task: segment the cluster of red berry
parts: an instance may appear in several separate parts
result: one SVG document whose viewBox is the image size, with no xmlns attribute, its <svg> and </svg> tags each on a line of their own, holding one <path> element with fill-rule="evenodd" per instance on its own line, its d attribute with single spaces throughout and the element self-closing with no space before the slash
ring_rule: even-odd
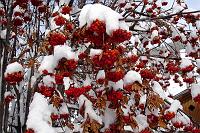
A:
<svg viewBox="0 0 200 133">
<path fill-rule="evenodd" d="M 26 130 L 25 133 L 34 133 L 36 132 L 32 129 L 30 128 Z"/>
<path fill-rule="evenodd" d="M 65 94 L 66 94 L 68 98 L 73 98 L 77 99 L 80 95 L 84 94 L 92 89 L 92 87 L 90 86 L 86 86 L 79 88 L 71 87 L 67 90 L 65 90 Z"/>
<path fill-rule="evenodd" d="M 173 112 L 169 112 L 169 111 L 165 114 L 164 114 L 163 118 L 167 120 L 170 120 L 175 117 L 175 113 Z"/>
<path fill-rule="evenodd" d="M 166 70 L 171 73 L 173 74 L 177 73 L 180 69 L 179 67 L 172 62 L 169 62 L 167 65 Z"/>
<path fill-rule="evenodd" d="M 52 113 L 51 116 L 50 116 L 52 121 L 55 121 L 59 119 L 67 119 L 69 116 L 70 115 L 65 113 L 63 114 L 56 114 Z"/>
<path fill-rule="evenodd" d="M 40 87 L 39 85 L 38 92 L 39 92 L 43 95 L 47 97 L 52 97 L 54 93 L 55 89 L 55 88 L 42 85 Z"/>
<path fill-rule="evenodd" d="M 154 79 L 156 75 L 149 69 L 142 69 L 140 72 L 141 77 L 143 78 L 150 79 Z"/>
<path fill-rule="evenodd" d="M 106 78 L 110 81 L 116 82 L 120 80 L 124 77 L 124 71 L 122 70 L 119 70 L 115 71 L 110 71 L 106 72 Z"/>
<path fill-rule="evenodd" d="M 57 26 L 61 26 L 65 24 L 66 23 L 66 19 L 63 17 L 59 15 L 54 18 L 55 23 Z"/>
<path fill-rule="evenodd" d="M 131 37 L 131 33 L 125 30 L 121 29 L 114 30 L 110 36 L 106 33 L 106 24 L 103 22 L 97 19 L 95 20 L 94 20 L 92 24 L 86 29 L 85 33 L 85 37 L 86 37 L 88 41 L 93 42 L 96 47 L 100 47 L 107 43 L 112 44 L 120 43 L 130 39 Z"/>
<path fill-rule="evenodd" d="M 120 106 L 120 102 L 123 98 L 123 93 L 120 91 L 118 91 L 112 90 L 108 92 L 107 95 L 107 100 L 111 102 L 110 107 L 110 108 L 114 108 L 114 109 Z"/>
<path fill-rule="evenodd" d="M 61 13 L 65 15 L 71 13 L 69 12 L 73 9 L 67 5 L 66 5 L 62 7 L 61 12 Z"/>
<path fill-rule="evenodd" d="M 51 46 L 62 45 L 66 42 L 67 38 L 63 33 L 59 32 L 54 32 L 50 33 L 49 39 L 49 43 Z"/>
<path fill-rule="evenodd" d="M 130 40 L 131 36 L 131 32 L 127 32 L 127 31 L 122 29 L 118 29 L 114 31 L 113 32 L 110 38 L 109 37 L 110 42 L 117 43 L 121 43 L 127 40 Z"/>
<path fill-rule="evenodd" d="M 73 59 L 69 60 L 68 60 L 64 58 L 62 58 L 59 62 L 57 66 L 57 69 L 61 71 L 68 72 L 74 71 L 77 67 L 78 63 L 78 62 Z"/>
<path fill-rule="evenodd" d="M 194 68 L 194 66 L 192 65 L 190 65 L 186 67 L 181 69 L 182 72 L 184 73 L 192 71 Z"/>
<path fill-rule="evenodd" d="M 197 103 L 200 104 L 200 94 L 197 95 L 197 96 L 192 99 Z"/>
<path fill-rule="evenodd" d="M 10 73 L 8 73 L 5 77 L 5 79 L 9 84 L 14 85 L 17 83 L 21 82 L 23 80 L 24 74 L 20 71 L 21 72 L 16 72 L 8 74 Z"/>
<path fill-rule="evenodd" d="M 6 96 L 4 100 L 5 100 L 5 103 L 9 104 L 15 97 L 13 95 L 10 95 Z"/>
<path fill-rule="evenodd" d="M 116 50 L 107 50 L 102 53 L 102 55 L 97 55 L 92 58 L 92 62 L 94 66 L 94 67 L 107 69 L 112 68 L 114 64 L 118 59 L 119 55 L 120 55 L 118 50 L 114 49 Z"/>
<path fill-rule="evenodd" d="M 32 5 L 34 6 L 38 6 L 42 4 L 42 1 L 40 0 L 30 0 Z"/>
</svg>

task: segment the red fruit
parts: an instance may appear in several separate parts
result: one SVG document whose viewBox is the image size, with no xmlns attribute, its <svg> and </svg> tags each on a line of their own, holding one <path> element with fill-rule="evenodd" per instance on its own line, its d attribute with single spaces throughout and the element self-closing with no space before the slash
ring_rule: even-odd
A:
<svg viewBox="0 0 200 133">
<path fill-rule="evenodd" d="M 118 70 L 113 72 L 110 71 L 106 73 L 106 78 L 111 81 L 116 82 L 120 80 L 124 77 L 124 72 L 122 70 Z"/>
<path fill-rule="evenodd" d="M 56 16 L 54 19 L 55 23 L 57 26 L 61 26 L 65 24 L 66 23 L 66 19 L 64 17 L 60 16 Z"/>
<path fill-rule="evenodd" d="M 52 32 L 50 35 L 49 40 L 49 44 L 52 46 L 60 45 L 64 45 L 64 43 L 65 43 L 67 39 L 65 35 L 63 33 L 59 32 Z"/>
<path fill-rule="evenodd" d="M 110 39 L 112 43 L 122 43 L 122 42 L 130 40 L 131 36 L 131 32 L 129 32 L 125 30 L 121 29 L 118 29 L 114 31 L 113 32 L 110 38 Z"/>
<path fill-rule="evenodd" d="M 62 6 L 61 13 L 65 15 L 70 13 L 71 9 L 72 11 L 71 7 L 70 7 L 66 5 L 63 7 Z"/>
<path fill-rule="evenodd" d="M 192 133 L 200 133 L 200 129 L 196 128 L 192 130 Z"/>
<path fill-rule="evenodd" d="M 131 62 L 134 63 L 138 60 L 139 57 L 136 55 L 131 55 L 133 56 L 129 57 Z"/>
<path fill-rule="evenodd" d="M 28 129 L 24 132 L 27 133 L 35 133 L 33 129 Z"/>
<path fill-rule="evenodd" d="M 145 107 L 144 104 L 139 104 L 138 107 L 139 108 L 142 110 L 144 110 Z"/>
<path fill-rule="evenodd" d="M 60 114 L 60 118 L 67 119 L 69 116 L 69 114 Z"/>
<path fill-rule="evenodd" d="M 52 17 L 55 17 L 59 15 L 59 12 L 54 12 L 53 14 L 52 12 Z"/>
<path fill-rule="evenodd" d="M 30 0 L 32 5 L 34 6 L 38 6 L 42 4 L 42 1 L 38 0 Z"/>
<path fill-rule="evenodd" d="M 15 12 L 14 13 L 14 17 L 18 17 L 17 16 L 21 17 L 22 15 L 22 13 L 17 11 Z"/>
<path fill-rule="evenodd" d="M 89 56 L 85 53 L 81 53 L 80 55 L 79 53 L 79 57 L 78 55 L 79 59 L 82 59 L 80 60 L 87 58 Z"/>
<path fill-rule="evenodd" d="M 0 8 L 0 16 L 6 15 L 5 14 L 5 13 L 4 9 Z"/>
<path fill-rule="evenodd" d="M 155 114 L 149 114 L 151 115 L 147 115 L 148 124 L 149 123 L 151 124 L 158 123 L 158 116 L 153 115 Z"/>
<path fill-rule="evenodd" d="M 99 79 L 95 81 L 97 82 L 95 83 L 100 84 L 104 84 L 105 83 L 105 79 Z"/>
<path fill-rule="evenodd" d="M 9 95 L 4 98 L 6 99 L 4 99 L 7 104 L 9 104 L 15 97 L 13 95 Z"/>
<path fill-rule="evenodd" d="M 116 50 L 108 50 L 103 52 L 101 56 L 101 57 L 100 59 L 100 55 L 97 55 L 92 58 L 92 62 L 95 67 L 98 67 L 106 69 L 111 68 L 112 68 L 115 62 L 117 61 L 120 54 L 118 50 L 114 49 Z"/>
<path fill-rule="evenodd" d="M 175 113 L 173 112 L 167 112 L 163 117 L 165 118 L 163 119 L 170 120 L 175 117 Z"/>
<path fill-rule="evenodd" d="M 181 69 L 182 72 L 184 73 L 192 71 L 194 68 L 194 66 L 192 65 L 190 65 L 186 67 Z"/>
<path fill-rule="evenodd" d="M 169 2 L 162 2 L 162 6 L 166 6 L 168 3 Z"/>
<path fill-rule="evenodd" d="M 183 127 L 183 123 L 181 122 L 177 122 L 173 123 L 173 126 L 176 128 L 182 128 Z"/>
<path fill-rule="evenodd" d="M 63 78 L 65 78 L 61 75 L 56 74 L 55 77 L 55 81 L 57 85 L 62 85 L 64 83 Z"/>
<path fill-rule="evenodd" d="M 39 87 L 38 92 L 39 92 L 43 95 L 47 97 L 52 97 L 54 93 L 55 89 L 56 88 L 48 87 L 43 85 Z"/>
<path fill-rule="evenodd" d="M 148 69 L 144 69 L 140 71 L 140 74 L 142 78 L 151 79 L 153 79 L 155 76 L 155 74 L 151 72 L 152 71 Z"/>
<path fill-rule="evenodd" d="M 192 131 L 193 127 L 194 126 L 188 125 L 190 126 L 185 126 L 183 130 L 188 132 L 191 131 Z"/>
<path fill-rule="evenodd" d="M 88 29 L 89 31 L 93 31 L 92 32 L 97 34 L 100 35 L 106 32 L 105 23 L 97 19 L 94 21 L 93 22 Z"/>
<path fill-rule="evenodd" d="M 194 78 L 184 78 L 183 81 L 190 84 L 194 83 L 195 79 L 194 81 Z"/>
<path fill-rule="evenodd" d="M 20 71 L 21 72 L 16 72 L 9 74 L 6 75 L 5 79 L 9 84 L 13 85 L 22 81 L 24 76 L 22 72 Z"/>
<path fill-rule="evenodd" d="M 18 26 L 22 26 L 23 22 L 23 19 L 19 17 L 17 17 L 13 19 L 13 25 L 17 27 Z"/>
<path fill-rule="evenodd" d="M 181 40 L 181 37 L 178 35 L 174 37 L 171 39 L 175 42 L 179 42 L 177 41 Z"/>
<path fill-rule="evenodd" d="M 192 99 L 197 103 L 200 104 L 200 94 L 197 95 L 197 96 Z"/>
<path fill-rule="evenodd" d="M 41 14 L 42 13 L 46 12 L 47 8 L 45 5 L 42 5 L 38 6 L 38 10 Z"/>
<path fill-rule="evenodd" d="M 90 86 L 84 86 L 86 87 L 79 88 L 71 87 L 67 90 L 65 90 L 65 94 L 66 94 L 68 98 L 75 98 L 76 99 L 81 95 L 91 90 L 93 88 Z"/>
<path fill-rule="evenodd" d="M 52 121 L 55 121 L 59 119 L 59 115 L 54 114 L 52 113 L 50 117 L 51 117 Z"/>
</svg>

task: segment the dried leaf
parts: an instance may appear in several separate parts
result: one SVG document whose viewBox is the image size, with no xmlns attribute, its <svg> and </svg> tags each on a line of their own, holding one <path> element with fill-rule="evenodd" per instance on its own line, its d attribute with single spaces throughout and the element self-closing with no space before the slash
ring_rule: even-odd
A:
<svg viewBox="0 0 200 133">
<path fill-rule="evenodd" d="M 59 96 L 55 95 L 51 98 L 51 102 L 53 105 L 54 106 L 57 108 L 60 107 L 61 100 L 62 100 Z"/>
<path fill-rule="evenodd" d="M 30 68 L 33 66 L 34 66 L 35 62 L 36 61 L 32 58 L 31 58 L 28 63 L 27 65 L 29 69 Z"/>
<path fill-rule="evenodd" d="M 154 108 L 161 108 L 161 107 L 164 103 L 163 99 L 159 97 L 160 96 L 152 93 L 148 95 L 147 100 L 147 106 L 150 110 Z"/>
<path fill-rule="evenodd" d="M 134 91 L 139 91 L 143 89 L 142 85 L 138 82 L 134 82 L 132 85 L 131 90 Z"/>
<path fill-rule="evenodd" d="M 167 125 L 164 120 L 160 117 L 159 118 L 158 123 L 159 127 L 166 128 L 167 128 Z"/>
</svg>

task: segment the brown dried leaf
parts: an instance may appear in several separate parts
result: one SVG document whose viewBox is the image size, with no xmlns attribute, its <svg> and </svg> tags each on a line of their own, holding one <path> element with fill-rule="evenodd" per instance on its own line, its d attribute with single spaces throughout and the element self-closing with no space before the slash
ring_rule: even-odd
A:
<svg viewBox="0 0 200 133">
<path fill-rule="evenodd" d="M 30 68 L 33 66 L 34 66 L 35 62 L 36 61 L 32 58 L 31 58 L 28 63 L 27 65 L 29 69 Z"/>
<path fill-rule="evenodd" d="M 106 106 L 106 99 L 104 95 L 103 97 L 99 97 L 96 102 L 96 104 L 95 104 L 97 108 L 105 110 Z"/>
<path fill-rule="evenodd" d="M 86 120 L 82 125 L 81 127 L 83 127 L 83 133 L 99 133 L 99 130 L 101 126 L 101 124 L 99 124 L 96 120 L 90 119 L 90 118 L 87 114 L 87 119 Z"/>
<path fill-rule="evenodd" d="M 161 108 L 161 107 L 164 103 L 163 99 L 159 97 L 160 96 L 152 93 L 148 95 L 150 96 L 147 97 L 147 107 L 151 110 L 153 108 Z"/>
<path fill-rule="evenodd" d="M 139 91 L 143 89 L 142 85 L 138 82 L 134 82 L 132 85 L 132 89 L 131 87 L 132 91 Z"/>
<path fill-rule="evenodd" d="M 138 127 L 138 125 L 136 121 L 133 117 L 130 117 L 131 123 L 129 125 L 132 127 L 130 128 L 136 129 L 134 128 Z"/>
<path fill-rule="evenodd" d="M 160 117 L 159 116 L 158 125 L 163 128 L 167 128 L 167 125 L 164 120 Z"/>
<path fill-rule="evenodd" d="M 55 95 L 51 98 L 51 102 L 53 105 L 54 106 L 57 108 L 60 107 L 61 100 L 62 100 L 59 96 Z"/>
</svg>

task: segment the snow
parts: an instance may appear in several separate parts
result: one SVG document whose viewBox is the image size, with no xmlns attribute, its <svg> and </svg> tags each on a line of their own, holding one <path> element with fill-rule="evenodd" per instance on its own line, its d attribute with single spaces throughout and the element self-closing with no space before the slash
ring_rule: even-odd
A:
<svg viewBox="0 0 200 133">
<path fill-rule="evenodd" d="M 184 10 L 184 7 L 181 6 L 177 4 L 177 6 L 176 4 L 173 8 L 173 13 L 175 13 L 173 14 L 178 13 Z"/>
<path fill-rule="evenodd" d="M 151 38 L 152 40 L 159 35 L 157 30 L 153 30 L 151 36 Z"/>
<path fill-rule="evenodd" d="M 0 38 L 2 39 L 6 39 L 6 37 L 7 29 L 3 30 L 1 30 L 0 33 Z"/>
<path fill-rule="evenodd" d="M 107 128 L 109 128 L 109 125 L 114 123 L 116 120 L 116 114 L 114 109 L 111 109 L 108 107 L 109 103 L 108 101 L 106 104 L 107 105 L 103 116 L 102 119 L 102 120 L 104 124 L 104 128 L 102 129 L 103 131 Z"/>
<path fill-rule="evenodd" d="M 191 60 L 187 58 L 182 58 L 180 66 L 180 68 L 185 68 L 191 65 L 193 65 Z"/>
<path fill-rule="evenodd" d="M 105 79 L 105 71 L 103 70 L 99 70 L 98 74 L 97 72 L 96 80 L 101 79 Z"/>
<path fill-rule="evenodd" d="M 200 68 L 200 59 L 196 59 L 197 67 L 198 68 Z"/>
<path fill-rule="evenodd" d="M 49 109 L 47 100 L 44 97 L 44 96 L 39 93 L 36 92 L 34 95 L 32 103 L 30 105 L 30 109 L 27 121 L 27 128 L 31 128 L 37 133 L 47 133 L 45 132 L 52 133 L 56 133 L 49 122 L 50 122 L 50 113 L 51 115 L 50 109 Z"/>
<path fill-rule="evenodd" d="M 83 86 L 91 86 L 91 81 L 92 83 L 91 77 L 90 79 L 89 75 L 86 75 L 86 78 L 83 82 Z"/>
<path fill-rule="evenodd" d="M 63 78 L 65 89 L 66 90 L 68 90 L 70 86 L 70 78 L 69 77 L 65 77 Z"/>
<path fill-rule="evenodd" d="M 85 110 L 83 111 L 85 111 L 84 116 L 84 118 L 87 118 L 87 114 L 91 119 L 95 120 L 100 124 L 102 124 L 102 120 L 100 116 L 97 115 L 92 106 L 93 105 L 91 101 L 90 101 L 83 95 L 81 95 L 78 100 L 79 106 L 80 109 L 82 106 L 85 106 Z"/>
<path fill-rule="evenodd" d="M 44 85 L 49 87 L 53 87 L 53 86 L 55 83 L 55 79 L 49 75 L 43 77 L 43 81 Z"/>
<path fill-rule="evenodd" d="M 108 86 L 112 87 L 115 91 L 122 89 L 123 89 L 123 80 L 122 79 L 116 82 L 109 81 L 108 84 Z"/>
<path fill-rule="evenodd" d="M 149 124 L 147 122 L 147 116 L 140 114 L 136 116 L 135 119 L 138 125 L 138 130 L 140 131 L 134 131 L 136 132 L 140 132 L 149 126 Z"/>
<path fill-rule="evenodd" d="M 171 104 L 170 108 L 165 111 L 166 112 L 175 112 L 176 113 L 179 108 L 182 109 L 183 108 L 179 100 L 174 100 Z"/>
<path fill-rule="evenodd" d="M 9 91 L 6 91 L 4 94 L 4 98 L 5 98 L 10 95 L 11 95 L 13 94 Z"/>
<path fill-rule="evenodd" d="M 119 21 L 119 19 L 123 18 L 122 15 L 121 15 L 110 8 L 106 6 L 99 4 L 88 4 L 83 7 L 80 13 L 79 19 L 80 25 L 80 27 L 83 27 L 85 24 L 88 28 L 92 23 L 92 22 L 96 20 L 97 19 L 101 21 L 105 22 L 106 26 L 106 33 L 109 35 L 111 35 L 114 30 L 121 29 L 128 30 L 128 27 L 124 21 Z"/>
<path fill-rule="evenodd" d="M 44 56 L 44 58 L 42 62 L 41 63 L 40 68 L 39 66 L 38 70 L 40 73 L 41 75 L 43 71 L 46 70 L 50 73 L 53 73 L 56 66 L 55 62 L 54 64 L 55 60 L 54 62 L 54 56 L 52 55 L 48 55 L 50 56 Z"/>
<path fill-rule="evenodd" d="M 200 84 L 195 84 L 195 83 L 191 85 L 191 92 L 192 98 L 194 98 L 198 96 L 199 93 L 200 95 Z"/>
<path fill-rule="evenodd" d="M 153 81 L 152 84 L 153 84 L 152 87 L 153 91 L 159 95 L 162 99 L 165 99 L 166 97 L 166 95 L 160 84 L 156 81 Z"/>
<path fill-rule="evenodd" d="M 63 102 L 61 105 L 61 107 L 59 109 L 60 114 L 69 114 L 69 113 L 66 103 Z"/>
<path fill-rule="evenodd" d="M 9 64 L 6 68 L 6 70 L 4 74 L 6 78 L 7 74 L 9 74 L 17 72 L 23 72 L 23 68 L 22 65 L 17 62 L 16 62 Z"/>
<path fill-rule="evenodd" d="M 91 58 L 95 56 L 96 55 L 101 55 L 103 51 L 102 49 L 90 49 L 90 54 L 89 55 Z"/>
<path fill-rule="evenodd" d="M 146 94 L 140 97 L 139 105 L 140 104 L 141 104 L 145 105 L 146 103 L 147 95 Z"/>
<path fill-rule="evenodd" d="M 67 60 L 71 60 L 76 58 L 76 56 L 75 52 L 72 52 L 72 48 L 66 45 L 58 45 L 54 47 L 54 58 L 57 63 L 58 63 L 59 60 L 63 58 L 66 58 Z"/>
<path fill-rule="evenodd" d="M 125 75 L 123 79 L 124 81 L 124 86 L 129 85 L 137 81 L 138 82 L 141 84 L 142 84 L 142 80 L 141 76 L 138 72 L 131 70 L 129 71 L 128 71 L 126 75 Z"/>
<path fill-rule="evenodd" d="M 172 119 L 172 123 L 179 122 L 184 123 L 182 124 L 187 125 L 191 123 L 190 118 L 183 113 L 182 112 L 178 112 L 174 118 Z"/>
</svg>

